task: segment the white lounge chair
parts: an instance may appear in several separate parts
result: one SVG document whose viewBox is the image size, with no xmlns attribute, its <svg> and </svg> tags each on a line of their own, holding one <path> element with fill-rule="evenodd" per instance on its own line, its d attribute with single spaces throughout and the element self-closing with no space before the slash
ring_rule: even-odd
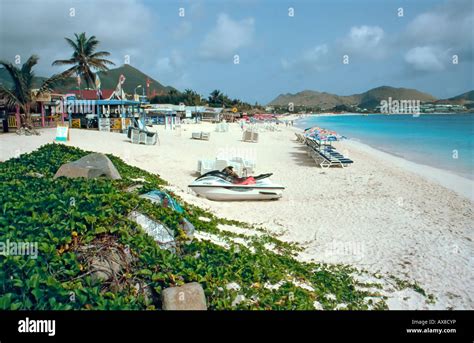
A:
<svg viewBox="0 0 474 343">
<path fill-rule="evenodd" d="M 199 160 L 198 162 L 198 166 L 197 171 L 202 175 L 206 173 L 211 171 L 216 170 L 215 164 L 215 160 Z"/>
</svg>

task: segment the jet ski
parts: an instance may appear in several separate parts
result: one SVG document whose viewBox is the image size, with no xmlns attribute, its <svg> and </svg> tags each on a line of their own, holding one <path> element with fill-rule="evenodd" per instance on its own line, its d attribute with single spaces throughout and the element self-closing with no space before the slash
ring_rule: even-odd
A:
<svg viewBox="0 0 474 343">
<path fill-rule="evenodd" d="M 284 187 L 280 185 L 272 183 L 269 179 L 272 173 L 240 178 L 218 170 L 214 170 L 204 174 L 196 179 L 189 187 L 197 194 L 210 200 L 225 201 L 258 200 L 269 200 L 281 198 L 283 193 Z"/>
</svg>

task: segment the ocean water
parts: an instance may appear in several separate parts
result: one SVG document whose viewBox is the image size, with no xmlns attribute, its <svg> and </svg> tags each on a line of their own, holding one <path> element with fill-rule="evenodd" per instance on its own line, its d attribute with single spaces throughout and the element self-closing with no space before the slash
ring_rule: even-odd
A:
<svg viewBox="0 0 474 343">
<path fill-rule="evenodd" d="M 296 126 L 303 129 L 313 126 L 318 126 L 333 130 L 351 139 L 359 141 L 375 148 L 395 155 L 417 163 L 431 166 L 450 171 L 467 178 L 474 179 L 474 113 L 467 114 L 421 114 L 417 117 L 409 115 L 371 115 L 367 116 L 359 115 L 309 117 L 298 120 Z"/>
</svg>

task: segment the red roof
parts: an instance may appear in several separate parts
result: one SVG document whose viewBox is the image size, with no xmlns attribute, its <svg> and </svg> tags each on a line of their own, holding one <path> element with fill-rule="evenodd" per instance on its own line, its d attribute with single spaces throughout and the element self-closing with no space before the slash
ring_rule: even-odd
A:
<svg viewBox="0 0 474 343">
<path fill-rule="evenodd" d="M 74 94 L 79 97 L 80 97 L 84 100 L 98 100 L 97 91 L 95 90 L 69 90 L 62 93 L 67 94 Z M 110 90 L 102 90 L 102 99 L 106 99 L 110 97 L 114 91 L 109 89 Z"/>
</svg>

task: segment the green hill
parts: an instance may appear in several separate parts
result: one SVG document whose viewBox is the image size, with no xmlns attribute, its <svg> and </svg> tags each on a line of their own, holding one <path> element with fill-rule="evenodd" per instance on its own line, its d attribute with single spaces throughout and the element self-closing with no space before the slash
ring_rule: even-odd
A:
<svg viewBox="0 0 474 343">
<path fill-rule="evenodd" d="M 448 99 L 450 101 L 454 101 L 464 103 L 474 102 L 474 90 L 467 92 L 462 94 Z"/>
<path fill-rule="evenodd" d="M 8 88 L 12 87 L 13 85 L 10 77 L 8 73 L 4 68 L 0 68 L 0 84 L 5 86 Z M 39 85 L 47 78 L 43 77 L 36 77 L 33 79 L 33 83 L 34 87 L 39 87 Z"/>
<path fill-rule="evenodd" d="M 269 103 L 269 105 L 286 106 L 291 103 L 297 106 L 317 106 L 323 109 L 330 109 L 336 106 L 346 105 L 353 106 L 358 106 L 362 108 L 373 108 L 380 104 L 380 100 L 387 99 L 390 97 L 394 100 L 408 99 L 419 100 L 423 102 L 437 100 L 429 94 L 421 92 L 415 89 L 397 88 L 386 86 L 381 86 L 360 94 L 356 94 L 347 96 L 341 96 L 334 94 L 324 92 L 310 91 L 308 90 L 294 94 L 289 93 L 280 95 L 275 99 Z"/>
<path fill-rule="evenodd" d="M 126 78 L 123 87 L 126 93 L 133 94 L 135 88 L 139 85 L 146 88 L 146 81 L 148 78 L 151 82 L 149 90 L 151 95 L 154 91 L 157 93 L 167 93 L 174 88 L 169 86 L 165 86 L 148 75 L 133 67 L 127 64 L 126 64 L 117 68 L 111 69 L 105 73 L 101 72 L 98 73 L 102 84 L 102 89 L 115 89 L 121 74 L 123 74 Z M 65 82 L 62 86 L 58 87 L 57 91 L 64 91 L 77 89 L 77 83 L 76 78 L 71 78 L 70 80 Z M 0 68 L 0 84 L 4 84 L 9 88 L 12 84 L 10 78 L 5 69 Z M 46 79 L 45 77 L 36 77 L 34 80 L 34 85 L 38 86 L 42 81 Z M 86 86 L 85 81 L 83 80 L 81 85 L 84 89 Z M 137 92 L 141 94 L 142 90 L 137 88 Z"/>
<path fill-rule="evenodd" d="M 429 94 L 421 92 L 415 89 L 400 88 L 396 88 L 387 86 L 382 86 L 370 90 L 366 92 L 359 95 L 359 101 L 358 106 L 362 108 L 374 108 L 379 105 L 381 100 L 387 100 L 390 96 L 394 100 L 419 100 L 422 102 L 436 101 L 436 98 Z"/>
</svg>

